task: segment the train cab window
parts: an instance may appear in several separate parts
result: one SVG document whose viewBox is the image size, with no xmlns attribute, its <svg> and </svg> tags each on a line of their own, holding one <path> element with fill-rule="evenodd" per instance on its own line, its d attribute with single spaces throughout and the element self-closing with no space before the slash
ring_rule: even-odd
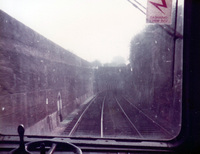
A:
<svg viewBox="0 0 200 154">
<path fill-rule="evenodd" d="M 182 97 L 183 51 L 183 0 L 82 0 L 54 0 L 49 1 L 0 0 L 0 7 L 0 116 L 0 133 L 6 135 L 17 135 L 16 127 L 20 124 L 24 124 L 26 136 L 57 137 L 87 140 L 101 139 L 131 141 L 135 140 L 158 141 L 170 141 L 178 136 L 182 127 Z"/>
</svg>

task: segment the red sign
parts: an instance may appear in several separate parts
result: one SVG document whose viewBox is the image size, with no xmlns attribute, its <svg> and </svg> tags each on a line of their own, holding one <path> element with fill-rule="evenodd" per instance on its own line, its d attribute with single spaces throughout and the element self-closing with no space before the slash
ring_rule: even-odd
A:
<svg viewBox="0 0 200 154">
<path fill-rule="evenodd" d="M 147 23 L 151 23 L 164 24 L 171 24 L 172 20 L 171 18 L 172 14 L 172 0 L 147 0 Z"/>
</svg>

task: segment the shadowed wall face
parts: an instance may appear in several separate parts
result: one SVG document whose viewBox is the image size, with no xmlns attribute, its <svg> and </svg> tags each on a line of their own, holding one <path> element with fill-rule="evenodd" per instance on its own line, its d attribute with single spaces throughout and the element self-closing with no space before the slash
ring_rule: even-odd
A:
<svg viewBox="0 0 200 154">
<path fill-rule="evenodd" d="M 61 120 L 79 106 L 89 96 L 93 95 L 93 72 L 88 62 L 65 50 L 32 30 L 14 19 L 10 17 L 1 11 L 0 14 L 0 104 L 1 108 L 0 113 L 0 131 L 6 133 L 17 133 L 15 130 L 20 123 L 23 123 L 27 129 L 42 120 L 45 121 L 43 126 L 40 126 L 43 131 L 51 131 L 56 123 L 58 124 Z M 48 116 L 52 114 L 52 118 Z"/>
</svg>

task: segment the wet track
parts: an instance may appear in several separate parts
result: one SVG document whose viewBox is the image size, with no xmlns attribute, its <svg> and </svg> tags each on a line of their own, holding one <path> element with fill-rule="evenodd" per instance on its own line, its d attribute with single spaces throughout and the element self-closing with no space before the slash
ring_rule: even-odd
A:
<svg viewBox="0 0 200 154">
<path fill-rule="evenodd" d="M 73 119 L 67 126 L 67 127 L 63 133 L 63 135 L 85 137 L 98 137 L 105 138 L 109 137 L 126 138 L 140 138 L 147 139 L 151 138 L 152 139 L 156 137 L 156 139 L 169 139 L 173 136 L 165 128 L 152 119 L 146 114 L 141 110 L 136 107 L 133 102 L 130 101 L 121 95 L 117 95 L 112 92 L 103 93 L 99 94 L 89 102 L 77 116 L 73 118 Z"/>
</svg>

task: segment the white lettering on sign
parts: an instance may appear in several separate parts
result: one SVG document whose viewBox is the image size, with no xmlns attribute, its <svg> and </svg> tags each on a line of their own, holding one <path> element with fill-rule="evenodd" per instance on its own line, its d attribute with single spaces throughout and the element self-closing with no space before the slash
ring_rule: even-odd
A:
<svg viewBox="0 0 200 154">
<path fill-rule="evenodd" d="M 146 16 L 147 23 L 153 23 L 162 24 L 166 24 L 170 25 L 172 21 L 172 0 L 147 0 L 147 18 Z"/>
</svg>

